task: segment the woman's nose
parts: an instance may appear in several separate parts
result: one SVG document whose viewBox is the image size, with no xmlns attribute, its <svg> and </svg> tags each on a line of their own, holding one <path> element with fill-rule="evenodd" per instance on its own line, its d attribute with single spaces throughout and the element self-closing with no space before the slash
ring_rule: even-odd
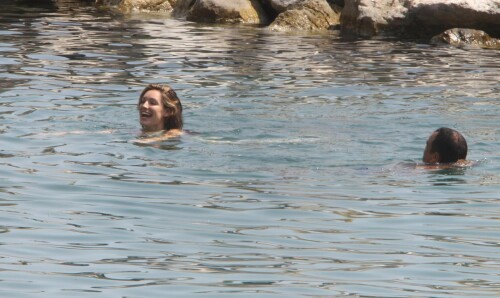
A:
<svg viewBox="0 0 500 298">
<path fill-rule="evenodd" d="M 145 108 L 148 108 L 149 107 L 149 103 L 146 101 L 141 105 Z"/>
</svg>

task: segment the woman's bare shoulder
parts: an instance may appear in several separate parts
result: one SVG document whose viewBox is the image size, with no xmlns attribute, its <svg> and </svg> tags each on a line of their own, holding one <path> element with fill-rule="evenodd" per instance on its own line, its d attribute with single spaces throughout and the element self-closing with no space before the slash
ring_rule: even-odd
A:
<svg viewBox="0 0 500 298">
<path fill-rule="evenodd" d="M 141 143 L 145 144 L 150 143 L 160 142 L 183 135 L 185 133 L 181 130 L 177 129 L 173 129 L 165 132 L 163 132 L 159 135 L 150 136 L 146 136 L 142 138 L 137 139 L 133 142 L 137 143 Z"/>
</svg>

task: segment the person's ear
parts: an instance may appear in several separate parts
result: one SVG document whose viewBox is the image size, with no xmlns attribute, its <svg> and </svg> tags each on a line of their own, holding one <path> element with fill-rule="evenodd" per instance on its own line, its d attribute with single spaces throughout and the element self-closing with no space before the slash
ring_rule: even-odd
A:
<svg viewBox="0 0 500 298">
<path fill-rule="evenodd" d="M 424 162 L 429 163 L 438 163 L 440 159 L 439 153 L 437 152 L 433 152 L 435 153 L 430 153 L 428 154 L 426 159 L 428 159 Z"/>
<path fill-rule="evenodd" d="M 168 109 L 164 109 L 163 113 L 163 117 L 166 118 L 172 116 L 173 113 L 172 110 Z"/>
<path fill-rule="evenodd" d="M 437 151 L 433 152 L 431 152 L 431 146 L 429 142 L 430 141 L 428 141 L 424 151 L 423 158 L 424 159 L 422 159 L 424 163 L 437 163 L 439 160 L 439 154 Z"/>
</svg>

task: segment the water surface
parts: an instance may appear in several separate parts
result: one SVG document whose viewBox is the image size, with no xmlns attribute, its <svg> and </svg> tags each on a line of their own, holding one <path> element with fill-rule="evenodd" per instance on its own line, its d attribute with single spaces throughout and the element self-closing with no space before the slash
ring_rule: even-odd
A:
<svg viewBox="0 0 500 298">
<path fill-rule="evenodd" d="M 55 11 L 44 8 L 23 8 L 0 5 L 0 143 L 0 294 L 4 297 L 140 297 L 221 296 L 276 297 L 280 296 L 333 297 L 494 297 L 499 295 L 500 183 L 499 132 L 500 61 L 498 51 L 430 46 L 418 41 L 373 40 L 344 40 L 334 32 L 322 34 L 282 34 L 255 27 L 202 25 L 153 15 L 116 16 L 87 7 Z M 168 83 L 178 92 L 185 109 L 185 127 L 191 132 L 179 138 L 148 145 L 134 143 L 139 131 L 136 103 L 141 90 L 147 83 Z M 468 159 L 478 161 L 475 167 L 449 170 L 415 170 L 430 132 L 441 126 L 452 127 L 464 133 L 470 148 Z"/>
</svg>

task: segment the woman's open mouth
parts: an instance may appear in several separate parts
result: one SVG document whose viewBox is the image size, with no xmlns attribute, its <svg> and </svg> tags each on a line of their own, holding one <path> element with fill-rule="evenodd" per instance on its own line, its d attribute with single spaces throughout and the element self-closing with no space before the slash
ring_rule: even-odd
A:
<svg viewBox="0 0 500 298">
<path fill-rule="evenodd" d="M 140 117 L 143 118 L 150 118 L 152 115 L 153 114 L 147 111 L 143 111 L 140 113 Z"/>
</svg>

